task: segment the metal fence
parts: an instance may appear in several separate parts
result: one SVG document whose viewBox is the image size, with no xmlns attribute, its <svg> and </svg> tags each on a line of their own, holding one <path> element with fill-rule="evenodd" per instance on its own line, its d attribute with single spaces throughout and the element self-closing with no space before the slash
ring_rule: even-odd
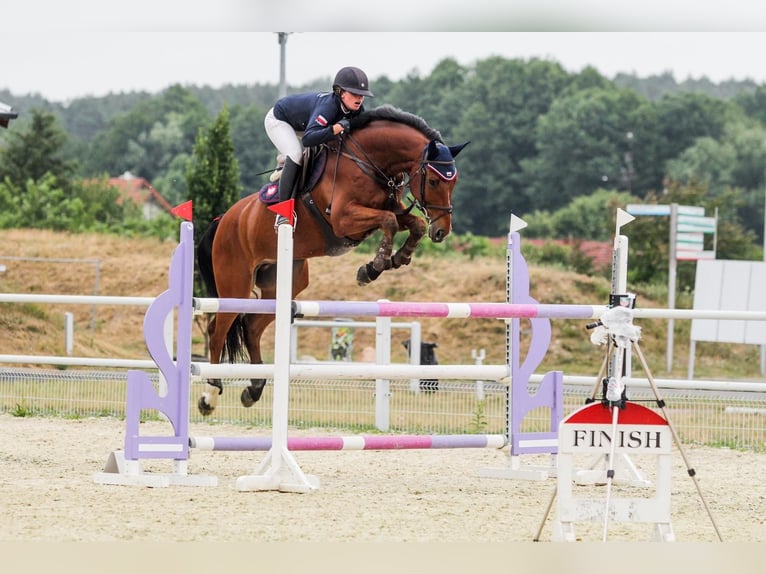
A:
<svg viewBox="0 0 766 574">
<path fill-rule="evenodd" d="M 59 416 L 76 418 L 98 416 L 124 417 L 126 390 L 126 371 L 117 369 L 108 371 L 72 370 L 54 370 L 2 367 L 0 371 L 0 411 L 22 416 Z M 504 433 L 506 428 L 506 388 L 502 384 L 483 382 L 479 393 L 475 382 L 440 380 L 436 391 L 413 390 L 409 381 L 390 381 L 390 432 L 423 434 Z M 683 442 L 766 452 L 766 394 L 761 390 L 754 392 L 662 387 L 660 391 L 668 417 Z M 290 387 L 289 424 L 295 428 L 317 428 L 376 433 L 376 381 L 359 380 L 325 381 L 293 380 Z M 272 386 L 268 384 L 260 401 L 248 410 L 239 403 L 240 387 L 250 382 L 229 380 L 214 415 L 204 418 L 197 412 L 196 401 L 204 389 L 204 382 L 194 382 L 190 399 L 191 422 L 230 423 L 270 428 L 272 413 Z M 564 398 L 564 415 L 581 406 L 593 391 L 589 385 L 567 384 L 565 377 Z M 547 408 L 527 414 L 522 426 L 524 432 L 546 431 L 549 419 Z M 648 388 L 628 385 L 630 400 L 644 402 L 649 408 L 655 405 L 653 392 Z M 156 413 L 144 413 L 144 417 L 157 417 Z M 529 393 L 536 392 L 534 383 Z M 156 374 L 153 382 L 159 384 Z"/>
</svg>

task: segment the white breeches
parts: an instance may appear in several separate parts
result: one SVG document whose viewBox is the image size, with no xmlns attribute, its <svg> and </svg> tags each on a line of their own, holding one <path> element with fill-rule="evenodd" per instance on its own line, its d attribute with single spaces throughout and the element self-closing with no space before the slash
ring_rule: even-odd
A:
<svg viewBox="0 0 766 574">
<path fill-rule="evenodd" d="M 267 112 L 264 121 L 264 125 L 266 133 L 277 149 L 282 154 L 290 157 L 293 162 L 298 165 L 302 164 L 303 146 L 300 139 L 301 133 L 297 133 L 289 124 L 274 117 L 273 108 Z"/>
</svg>

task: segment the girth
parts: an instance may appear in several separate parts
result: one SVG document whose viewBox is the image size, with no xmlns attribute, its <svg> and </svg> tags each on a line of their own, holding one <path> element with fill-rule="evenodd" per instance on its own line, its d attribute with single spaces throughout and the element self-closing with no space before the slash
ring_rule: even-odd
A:
<svg viewBox="0 0 766 574">
<path fill-rule="evenodd" d="M 314 201 L 310 192 L 302 195 L 301 197 L 309 212 L 319 224 L 320 229 L 324 238 L 326 251 L 327 255 L 339 255 L 357 247 L 363 240 L 358 241 L 345 237 L 339 237 L 335 235 L 331 225 L 324 216 Z"/>
</svg>

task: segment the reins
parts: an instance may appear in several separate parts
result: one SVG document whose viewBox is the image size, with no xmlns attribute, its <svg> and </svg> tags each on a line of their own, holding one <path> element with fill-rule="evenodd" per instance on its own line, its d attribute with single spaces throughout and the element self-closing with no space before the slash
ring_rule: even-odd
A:
<svg viewBox="0 0 766 574">
<path fill-rule="evenodd" d="M 349 134 L 344 137 L 339 139 L 340 147 L 337 151 L 336 169 L 341 155 L 351 160 L 369 177 L 384 188 L 388 193 L 388 200 L 394 205 L 398 203 L 398 195 L 401 189 L 407 187 L 409 181 L 405 173 L 389 176 L 373 162 L 369 155 L 355 139 Z M 356 149 L 358 154 L 364 155 L 364 161 L 350 149 L 349 143 Z M 344 148 L 350 151 L 345 153 Z M 403 213 L 408 213 L 408 210 Z"/>
</svg>

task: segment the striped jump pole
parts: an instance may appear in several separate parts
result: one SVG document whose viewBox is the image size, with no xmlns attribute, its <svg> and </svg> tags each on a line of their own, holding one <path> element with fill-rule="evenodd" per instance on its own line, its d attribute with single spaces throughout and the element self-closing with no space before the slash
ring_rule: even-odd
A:
<svg viewBox="0 0 766 574">
<path fill-rule="evenodd" d="M 597 305 L 552 305 L 533 303 L 454 303 L 400 302 L 324 301 L 294 301 L 293 306 L 296 317 L 323 317 L 345 315 L 373 317 L 419 317 L 444 318 L 524 319 L 541 318 L 578 319 L 586 320 L 599 318 L 608 307 Z"/>
<path fill-rule="evenodd" d="M 505 435 L 493 435 L 478 434 L 474 435 L 373 435 L 325 437 L 290 437 L 286 440 L 289 451 L 326 451 L 349 450 L 399 450 L 416 449 L 503 448 L 507 443 Z M 272 440 L 268 437 L 190 437 L 189 442 L 191 448 L 209 451 L 263 451 L 272 449 Z"/>
</svg>

